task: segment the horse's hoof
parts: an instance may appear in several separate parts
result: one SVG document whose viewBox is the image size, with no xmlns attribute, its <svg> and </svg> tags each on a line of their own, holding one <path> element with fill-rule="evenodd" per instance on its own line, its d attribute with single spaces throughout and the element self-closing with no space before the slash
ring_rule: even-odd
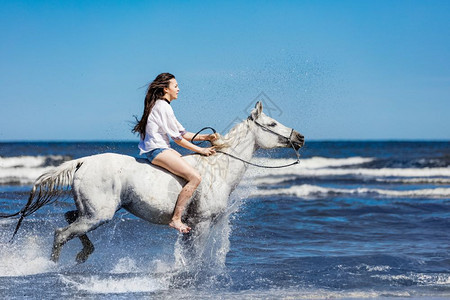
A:
<svg viewBox="0 0 450 300">
<path fill-rule="evenodd" d="M 79 264 L 84 263 L 88 258 L 94 251 L 94 249 L 93 247 L 87 250 L 83 250 L 78 253 L 76 257 L 76 262 Z"/>
<path fill-rule="evenodd" d="M 76 262 L 79 264 L 84 263 L 88 258 L 90 256 L 85 253 L 81 252 L 77 254 L 76 258 Z"/>
</svg>

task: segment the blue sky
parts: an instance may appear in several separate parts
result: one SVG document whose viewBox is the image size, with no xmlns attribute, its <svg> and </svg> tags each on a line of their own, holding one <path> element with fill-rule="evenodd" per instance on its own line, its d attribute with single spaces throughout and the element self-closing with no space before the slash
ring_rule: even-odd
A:
<svg viewBox="0 0 450 300">
<path fill-rule="evenodd" d="M 262 91 L 279 110 L 274 116 L 281 122 L 300 131 L 310 140 L 337 139 L 419 139 L 450 140 L 450 1 L 126 1 L 1 1 L 0 6 L 1 48 L 0 97 L 0 141 L 25 140 L 138 140 L 130 131 L 134 115 L 141 116 L 146 85 L 160 72 L 171 72 L 176 76 L 181 88 L 178 100 L 172 104 L 178 119 L 188 130 L 195 131 L 205 126 L 212 126 L 222 131 L 246 116 L 246 107 L 253 104 Z"/>
</svg>

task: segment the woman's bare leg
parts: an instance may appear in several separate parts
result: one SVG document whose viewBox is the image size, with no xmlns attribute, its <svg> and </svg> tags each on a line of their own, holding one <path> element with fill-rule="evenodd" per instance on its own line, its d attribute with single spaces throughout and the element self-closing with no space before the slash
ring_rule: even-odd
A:
<svg viewBox="0 0 450 300">
<path fill-rule="evenodd" d="M 187 233 L 192 229 L 180 221 L 188 202 L 201 181 L 201 177 L 197 170 L 183 160 L 178 152 L 172 149 L 170 149 L 160 153 L 153 159 L 152 163 L 165 169 L 172 173 L 181 177 L 188 181 L 182 189 L 178 197 L 171 221 L 168 225 L 183 233 Z"/>
</svg>

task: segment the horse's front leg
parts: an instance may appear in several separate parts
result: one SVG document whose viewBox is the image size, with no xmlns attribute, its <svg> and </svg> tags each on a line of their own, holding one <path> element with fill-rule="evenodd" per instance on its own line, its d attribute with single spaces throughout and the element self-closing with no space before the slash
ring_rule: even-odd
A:
<svg viewBox="0 0 450 300">
<path fill-rule="evenodd" d="M 187 234 L 181 234 L 177 240 L 176 245 L 176 265 L 181 268 L 195 267 L 202 263 L 202 259 L 208 240 L 210 234 L 211 220 L 205 220 L 195 223 L 188 223 L 192 230 Z"/>
</svg>

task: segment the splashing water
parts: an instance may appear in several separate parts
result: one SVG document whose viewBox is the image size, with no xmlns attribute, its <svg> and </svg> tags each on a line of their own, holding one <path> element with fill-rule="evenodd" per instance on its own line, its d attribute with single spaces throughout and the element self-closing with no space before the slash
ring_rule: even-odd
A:
<svg viewBox="0 0 450 300">
<path fill-rule="evenodd" d="M 230 249 L 230 243 L 229 239 L 232 231 L 232 227 L 230 223 L 230 218 L 239 210 L 251 191 L 249 188 L 235 190 L 230 197 L 228 209 L 212 221 L 205 221 L 196 225 L 196 234 L 189 236 L 179 236 L 176 242 L 174 250 L 175 260 L 172 281 L 185 286 L 201 286 L 210 288 L 219 284 L 223 286 L 229 285 L 231 280 L 227 272 L 225 264 L 227 255 Z"/>
<path fill-rule="evenodd" d="M 8 242 L 5 236 L 10 237 L 10 235 L 5 235 L 5 232 L 1 232 L 3 233 L 0 244 L 0 276 L 24 276 L 45 273 L 57 270 L 57 265 L 48 260 L 48 246 L 36 235 L 29 235 L 19 240 L 12 244 Z"/>
</svg>

